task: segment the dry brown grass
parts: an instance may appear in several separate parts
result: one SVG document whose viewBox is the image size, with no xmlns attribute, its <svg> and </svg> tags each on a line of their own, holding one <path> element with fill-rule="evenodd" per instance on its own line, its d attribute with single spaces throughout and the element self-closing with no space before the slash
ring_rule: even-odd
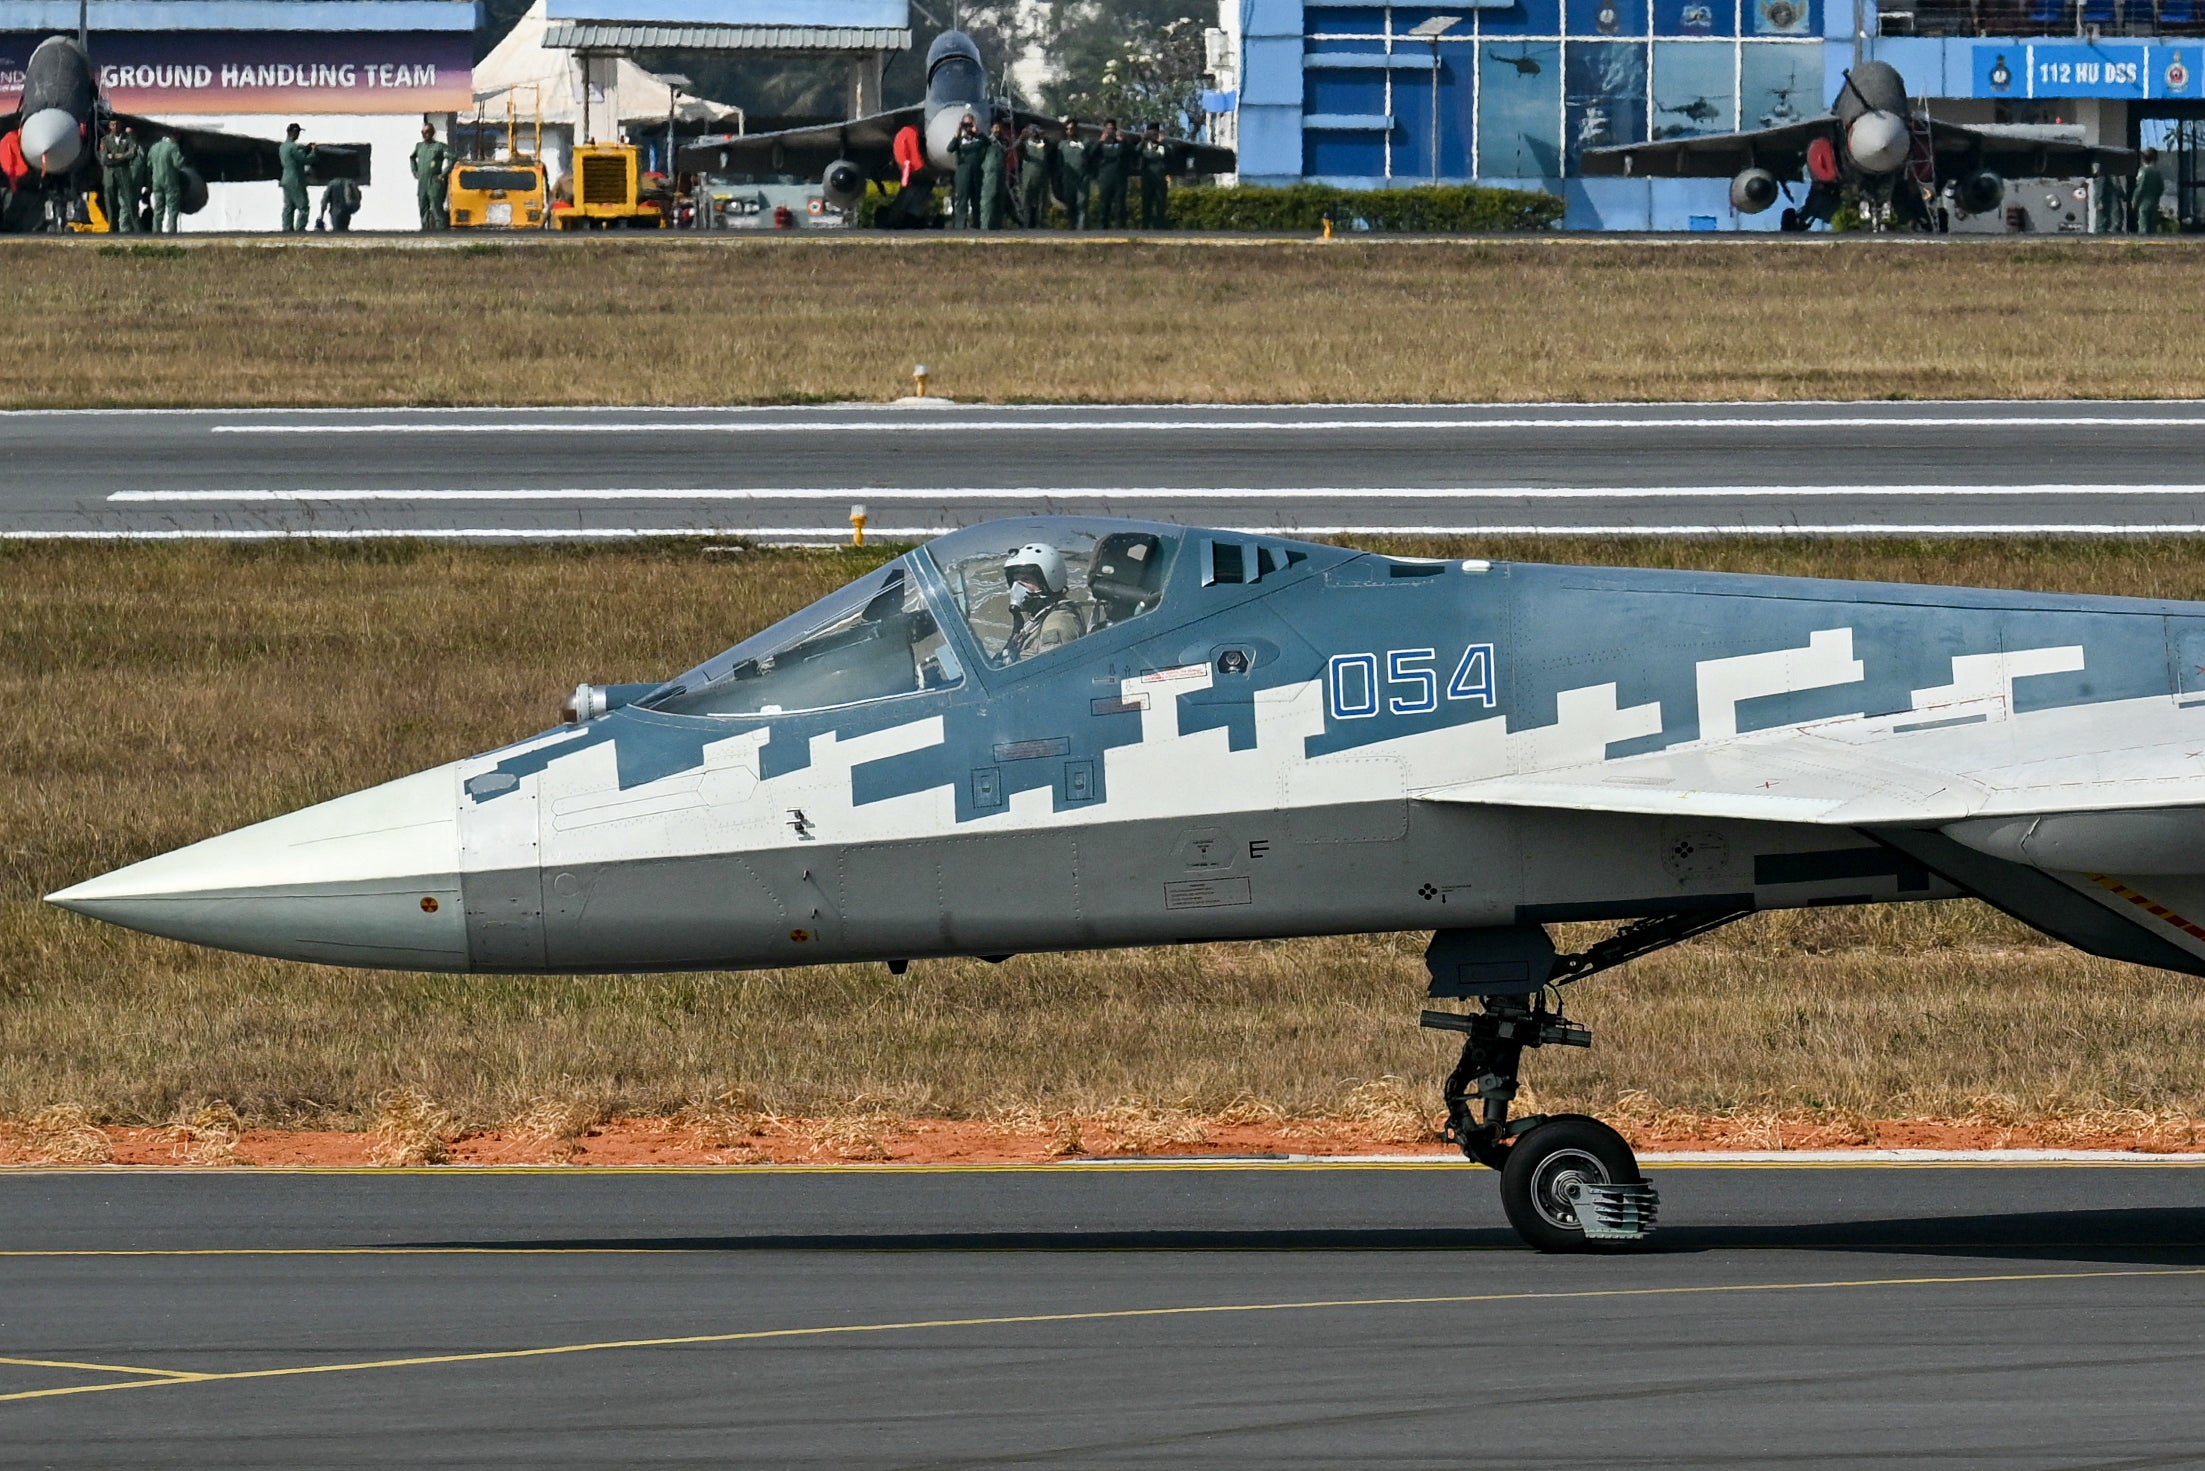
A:
<svg viewBox="0 0 2205 1471">
<path fill-rule="evenodd" d="M 27 1149 L 36 1157 L 55 1164 L 104 1164 L 113 1158 L 111 1144 L 83 1106 L 73 1103 L 59 1103 L 39 1109 L 24 1121 L 22 1131 Z"/>
<path fill-rule="evenodd" d="M 246 1126 L 239 1112 L 225 1101 L 216 1100 L 200 1108 L 183 1114 L 166 1132 L 176 1158 L 186 1163 L 205 1166 L 224 1166 L 246 1163 L 238 1149 Z"/>
<path fill-rule="evenodd" d="M 429 1158 L 458 1128 L 501 1128 L 547 1097 L 547 1144 L 583 1115 L 668 1116 L 733 1160 L 800 1133 L 819 1159 L 875 1157 L 910 1115 L 1019 1119 L 1059 1152 L 1143 1152 L 1191 1132 L 1284 1118 L 1312 1131 L 1349 1116 L 1409 1138 L 1430 1124 L 1451 1053 L 1444 1039 L 1417 1031 L 1422 937 L 1406 935 L 921 964 L 899 979 L 871 966 L 751 974 L 552 979 L 357 973 L 230 956 L 135 935 L 47 909 L 36 896 L 92 872 L 537 729 L 574 681 L 672 671 L 842 581 L 859 561 L 795 551 L 705 563 L 688 547 L 611 551 L 57 546 L 0 555 L 0 1030 L 0 1118 L 43 1118 L 34 1152 L 96 1151 L 91 1124 L 190 1125 L 211 1098 L 227 1099 L 242 1123 L 375 1127 L 390 1158 Z M 2078 956 L 1975 904 L 1768 914 L 1589 984 L 1572 1005 L 1600 1030 L 1595 1050 L 1537 1056 L 1529 1075 L 1540 1108 L 1727 1117 L 1749 1132 L 1804 1118 L 1839 1131 L 1869 1118 L 1916 1114 L 2175 1136 L 2205 1114 L 2205 983 Z M 2184 596 L 2205 595 L 2205 559 L 2195 543 L 1561 543 L 1481 547 L 1486 554 L 1675 563 Z"/>
<path fill-rule="evenodd" d="M 905 392 L 913 363 L 929 364 L 937 391 L 972 400 L 1417 401 L 1610 398 L 2151 397 L 2205 394 L 2205 340 L 2193 304 L 2205 298 L 2205 254 L 2189 239 L 1932 245 L 1898 239 L 1665 243 L 1553 237 L 1512 241 L 1282 243 L 948 241 L 544 243 L 490 251 L 211 245 L 163 259 L 27 241 L 0 249 L 0 277 L 9 281 L 11 350 L 0 363 L 0 401 L 14 406 L 415 404 L 875 400 Z"/>
</svg>

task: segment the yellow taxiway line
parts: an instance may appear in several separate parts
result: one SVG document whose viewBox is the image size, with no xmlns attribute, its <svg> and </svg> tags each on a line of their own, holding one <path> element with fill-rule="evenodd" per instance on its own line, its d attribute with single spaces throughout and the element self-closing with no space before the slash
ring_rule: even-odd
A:
<svg viewBox="0 0 2205 1471">
<path fill-rule="evenodd" d="M 228 1371 L 143 1370 L 83 1363 L 72 1368 L 142 1375 L 121 1381 L 0 1393 L 2 1403 L 189 1384 L 228 1383 L 410 1368 L 472 1364 L 592 1353 L 961 1329 L 1114 1322 L 1333 1310 L 1601 1300 L 1932 1286 L 1962 1286 L 2136 1278 L 2205 1277 L 2205 1267 L 1822 1280 L 1794 1282 L 1318 1300 L 1169 1307 L 831 1325 L 560 1344 L 522 1348 Z"/>
</svg>

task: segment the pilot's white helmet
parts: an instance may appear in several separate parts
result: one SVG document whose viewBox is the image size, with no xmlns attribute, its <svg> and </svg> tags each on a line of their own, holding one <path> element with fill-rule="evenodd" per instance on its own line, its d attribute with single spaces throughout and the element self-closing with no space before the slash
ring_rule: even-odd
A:
<svg viewBox="0 0 2205 1471">
<path fill-rule="evenodd" d="M 1068 584 L 1067 568 L 1063 557 L 1057 549 L 1046 544 L 1030 543 L 1010 554 L 1004 565 L 1006 583 L 1016 584 L 1023 573 L 1032 572 L 1051 595 L 1061 595 L 1066 591 Z"/>
</svg>

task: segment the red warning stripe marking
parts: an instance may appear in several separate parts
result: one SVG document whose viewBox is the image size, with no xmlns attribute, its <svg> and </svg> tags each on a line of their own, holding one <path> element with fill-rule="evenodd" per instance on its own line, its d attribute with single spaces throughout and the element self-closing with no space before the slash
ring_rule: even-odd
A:
<svg viewBox="0 0 2205 1471">
<path fill-rule="evenodd" d="M 2166 923 L 2201 941 L 2205 941 L 2205 928 L 2177 914 L 2116 880 L 2101 874 L 2087 874 L 2088 878 L 2116 895 L 2125 899 Z"/>
</svg>

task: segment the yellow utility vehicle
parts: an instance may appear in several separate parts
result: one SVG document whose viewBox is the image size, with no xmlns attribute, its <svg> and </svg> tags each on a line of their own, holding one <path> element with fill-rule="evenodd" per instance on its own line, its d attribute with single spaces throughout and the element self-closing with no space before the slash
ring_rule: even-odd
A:
<svg viewBox="0 0 2205 1471">
<path fill-rule="evenodd" d="M 486 125 L 479 110 L 470 130 L 470 151 L 503 156 L 471 158 L 454 164 L 447 177 L 447 223 L 454 228 L 485 229 L 543 229 L 551 211 L 551 189 L 542 158 L 541 88 L 531 83 L 532 147 L 523 151 L 518 144 L 518 87 L 506 93 L 505 148 L 497 150 L 495 124 Z"/>
<path fill-rule="evenodd" d="M 503 162 L 464 162 L 454 165 L 448 181 L 448 220 L 453 228 L 533 229 L 543 227 L 549 207 L 549 186 L 542 163 L 526 158 Z"/>
<path fill-rule="evenodd" d="M 573 148 L 571 176 L 560 184 L 561 196 L 554 206 L 554 220 L 560 229 L 619 228 L 659 229 L 669 227 L 673 211 L 673 192 L 662 176 L 642 171 L 639 148 L 631 144 L 582 144 Z"/>
</svg>

